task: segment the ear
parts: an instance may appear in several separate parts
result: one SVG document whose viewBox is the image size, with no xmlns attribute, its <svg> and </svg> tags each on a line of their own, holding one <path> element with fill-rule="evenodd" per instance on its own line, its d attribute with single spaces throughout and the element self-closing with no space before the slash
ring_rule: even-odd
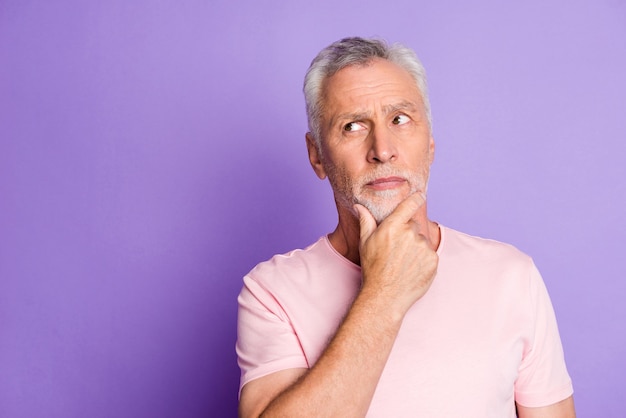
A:
<svg viewBox="0 0 626 418">
<path fill-rule="evenodd" d="M 326 173 L 323 166 L 321 161 L 321 157 L 317 142 L 313 136 L 309 131 L 305 136 L 310 164 L 318 177 L 322 180 L 326 178 Z"/>
<path fill-rule="evenodd" d="M 429 145 L 429 149 L 428 153 L 429 157 L 428 156 L 429 164 L 430 165 L 432 165 L 433 162 L 435 157 L 435 144 L 434 140 L 432 136 L 430 136 Z"/>
</svg>

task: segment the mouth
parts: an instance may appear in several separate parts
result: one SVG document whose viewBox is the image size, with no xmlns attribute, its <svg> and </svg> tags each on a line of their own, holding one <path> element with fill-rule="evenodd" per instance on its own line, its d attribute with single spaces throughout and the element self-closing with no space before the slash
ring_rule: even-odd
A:
<svg viewBox="0 0 626 418">
<path fill-rule="evenodd" d="M 388 177 L 378 178 L 366 184 L 366 187 L 370 188 L 374 190 L 387 190 L 396 188 L 406 184 L 407 180 L 404 178 L 396 176 L 392 176 Z"/>
</svg>

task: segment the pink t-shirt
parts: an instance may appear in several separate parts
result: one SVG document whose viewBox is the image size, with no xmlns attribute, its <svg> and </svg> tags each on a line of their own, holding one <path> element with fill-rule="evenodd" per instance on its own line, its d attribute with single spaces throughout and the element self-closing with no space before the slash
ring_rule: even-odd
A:
<svg viewBox="0 0 626 418">
<path fill-rule="evenodd" d="M 466 235 L 442 226 L 438 270 L 431 288 L 407 313 L 372 400 L 367 417 L 411 416 L 444 417 L 515 417 L 515 402 L 530 407 L 549 405 L 569 397 L 574 392 L 566 368 L 554 313 L 542 279 L 530 258 L 509 245 Z M 360 268 L 337 253 L 325 236 L 307 248 L 276 256 L 256 266 L 244 279 L 244 286 L 239 297 L 238 341 L 236 347 L 241 374 L 240 388 L 251 380 L 288 368 L 309 368 L 317 361 L 349 308 L 360 287 Z"/>
</svg>

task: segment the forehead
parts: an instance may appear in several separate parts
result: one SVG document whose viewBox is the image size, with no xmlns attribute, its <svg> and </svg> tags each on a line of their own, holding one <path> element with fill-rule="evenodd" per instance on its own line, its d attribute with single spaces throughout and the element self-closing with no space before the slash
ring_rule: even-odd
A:
<svg viewBox="0 0 626 418">
<path fill-rule="evenodd" d="M 409 72 L 398 65 L 387 60 L 377 58 L 365 65 L 353 65 L 342 69 L 327 79 L 323 87 L 323 96 L 325 112 L 327 117 L 339 111 L 344 111 L 348 108 L 355 110 L 362 108 L 364 110 L 373 106 L 388 106 L 398 102 L 412 102 L 417 106 L 423 107 L 420 92 L 415 81 Z"/>
</svg>

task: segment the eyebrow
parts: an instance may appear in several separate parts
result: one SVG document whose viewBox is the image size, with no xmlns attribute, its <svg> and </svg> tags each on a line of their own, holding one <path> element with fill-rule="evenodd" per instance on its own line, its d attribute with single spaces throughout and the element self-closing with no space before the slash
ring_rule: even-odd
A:
<svg viewBox="0 0 626 418">
<path fill-rule="evenodd" d="M 401 102 L 384 106 L 383 109 L 384 114 L 386 115 L 400 111 L 406 111 L 417 112 L 418 108 L 414 102 L 403 100 Z"/>
<path fill-rule="evenodd" d="M 401 111 L 417 112 L 418 108 L 415 103 L 410 101 L 404 100 L 399 102 L 383 106 L 382 110 L 384 115 L 388 115 L 396 112 Z M 367 111 L 358 111 L 356 112 L 349 112 L 336 115 L 330 120 L 328 126 L 331 127 L 335 125 L 338 121 L 343 120 L 356 121 L 360 120 L 367 119 L 371 116 L 371 112 Z"/>
</svg>

